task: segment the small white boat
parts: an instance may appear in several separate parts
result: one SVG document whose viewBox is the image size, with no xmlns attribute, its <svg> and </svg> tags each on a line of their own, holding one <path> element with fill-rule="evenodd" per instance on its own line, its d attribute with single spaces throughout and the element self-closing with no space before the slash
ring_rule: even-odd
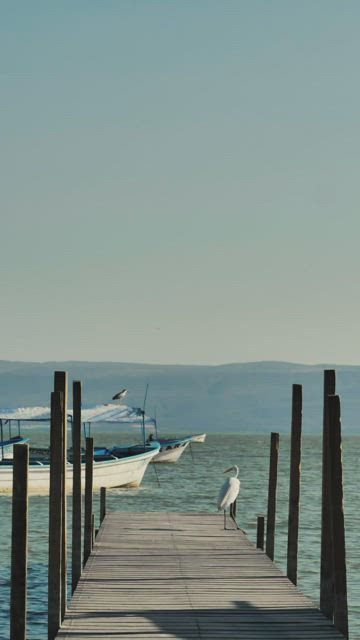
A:
<svg viewBox="0 0 360 640">
<path fill-rule="evenodd" d="M 206 433 L 202 434 L 192 435 L 183 438 L 171 439 L 156 438 L 156 442 L 160 443 L 160 450 L 153 460 L 154 463 L 163 462 L 177 462 L 180 457 L 187 447 L 193 442 L 204 442 L 206 437 Z"/>
<path fill-rule="evenodd" d="M 189 445 L 192 440 L 188 437 L 184 438 L 174 439 L 166 439 L 158 438 L 152 442 L 157 442 L 160 446 L 160 451 L 154 456 L 153 463 L 159 463 L 164 462 L 173 463 L 177 462 L 186 449 Z"/>
<path fill-rule="evenodd" d="M 205 441 L 206 437 L 207 434 L 205 433 L 201 434 L 198 434 L 190 436 L 191 438 L 191 442 L 195 442 L 202 443 Z"/>
<path fill-rule="evenodd" d="M 154 421 L 154 433 L 151 433 L 147 440 L 148 443 L 153 442 L 158 442 L 160 446 L 160 450 L 153 460 L 154 463 L 166 462 L 173 463 L 177 462 L 187 447 L 193 442 L 204 442 L 207 434 L 191 435 L 180 438 L 160 438 L 158 435 L 156 418 Z"/>
<path fill-rule="evenodd" d="M 121 487 L 136 487 L 140 485 L 147 467 L 150 462 L 159 451 L 159 446 L 156 442 L 147 446 L 145 451 L 141 445 L 117 448 L 116 451 L 111 450 L 105 455 L 95 453 L 93 467 L 93 488 L 98 489 L 102 487 L 110 488 Z M 49 494 L 50 474 L 50 464 L 38 460 L 32 460 L 29 465 L 28 485 L 29 495 Z M 13 460 L 3 460 L 0 464 L 0 493 L 11 493 L 13 477 Z M 73 470 L 72 464 L 68 463 L 66 477 L 67 492 L 72 492 Z M 85 485 L 85 464 L 82 464 L 81 472 L 83 490 Z"/>
</svg>

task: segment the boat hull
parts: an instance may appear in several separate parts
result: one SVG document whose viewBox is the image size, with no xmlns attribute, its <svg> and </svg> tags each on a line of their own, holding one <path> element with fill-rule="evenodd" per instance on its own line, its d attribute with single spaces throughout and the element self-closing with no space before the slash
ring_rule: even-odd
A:
<svg viewBox="0 0 360 640">
<path fill-rule="evenodd" d="M 155 463 L 173 463 L 177 462 L 187 447 L 190 443 L 190 440 L 183 440 L 185 441 L 163 442 L 159 441 L 160 445 L 160 451 L 154 456 L 153 461 Z"/>
<path fill-rule="evenodd" d="M 199 434 L 191 436 L 191 442 L 197 442 L 202 443 L 205 441 L 206 437 L 207 434 L 205 433 L 201 434 Z"/>
<path fill-rule="evenodd" d="M 156 448 L 139 454 L 121 458 L 116 458 L 104 461 L 94 461 L 93 468 L 93 488 L 98 489 L 101 487 L 111 488 L 120 487 L 136 487 L 140 485 L 148 465 L 158 451 Z M 29 465 L 28 480 L 28 488 L 29 494 L 48 494 L 50 482 L 50 465 L 38 463 Z M 0 465 L 0 493 L 12 493 L 13 471 L 12 465 Z M 73 474 L 73 468 L 71 464 L 67 464 L 66 485 L 67 492 L 72 492 Z M 82 488 L 84 489 L 85 483 L 85 464 L 81 465 Z"/>
</svg>

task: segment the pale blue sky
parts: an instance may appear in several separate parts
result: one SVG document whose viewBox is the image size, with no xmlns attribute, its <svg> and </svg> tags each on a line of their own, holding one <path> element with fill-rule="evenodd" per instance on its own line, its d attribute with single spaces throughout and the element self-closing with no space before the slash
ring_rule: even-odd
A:
<svg viewBox="0 0 360 640">
<path fill-rule="evenodd" d="M 217 1 L 207 0 L 11 1 L 0 2 L 1 134 L 1 293 L 2 359 L 32 360 L 69 359 L 177 363 L 217 363 L 268 359 L 307 362 L 360 363 L 359 319 L 360 161 L 359 112 L 360 4 L 357 0 Z"/>
</svg>

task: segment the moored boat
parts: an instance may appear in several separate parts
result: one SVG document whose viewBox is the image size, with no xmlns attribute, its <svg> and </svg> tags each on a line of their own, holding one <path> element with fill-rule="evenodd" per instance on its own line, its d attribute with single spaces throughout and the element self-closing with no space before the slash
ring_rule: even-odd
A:
<svg viewBox="0 0 360 640">
<path fill-rule="evenodd" d="M 202 443 L 205 441 L 206 437 L 207 434 L 205 433 L 201 434 L 197 434 L 190 436 L 191 440 L 191 442 L 195 442 Z"/>
<path fill-rule="evenodd" d="M 157 442 L 160 447 L 159 451 L 152 461 L 155 463 L 166 462 L 173 463 L 177 462 L 186 449 L 189 445 L 191 441 L 191 437 L 177 438 L 171 438 L 167 439 L 163 438 L 159 438 L 153 439 L 152 435 L 148 438 L 147 442 Z"/>
<path fill-rule="evenodd" d="M 18 433 L 15 437 L 12 434 L 13 421 L 11 419 L 7 419 L 3 420 L 0 416 L 0 461 L 4 459 L 13 458 L 13 448 L 15 444 L 22 444 L 27 442 L 28 438 L 23 437 L 20 433 L 20 423 L 21 422 L 17 421 Z M 4 427 L 6 426 L 8 430 L 8 437 L 4 437 Z"/>
<path fill-rule="evenodd" d="M 5 440 L 1 439 L 0 444 L 0 461 L 7 459 L 11 459 L 13 456 L 13 449 L 14 445 L 19 444 L 23 444 L 29 441 L 27 438 L 20 436 L 15 436 Z"/>
<path fill-rule="evenodd" d="M 93 475 L 93 488 L 98 489 L 102 487 L 110 488 L 121 487 L 136 487 L 140 485 L 147 467 L 149 463 L 159 451 L 159 445 L 154 442 L 144 447 L 140 445 L 117 447 L 109 450 L 101 448 L 94 451 Z M 33 458 L 29 465 L 28 486 L 30 494 L 49 494 L 50 466 L 47 462 Z M 5 459 L 0 462 L 0 493 L 8 493 L 12 491 L 13 462 Z M 68 492 L 72 491 L 73 471 L 72 463 L 67 463 L 66 486 Z M 82 485 L 84 489 L 85 475 L 85 464 L 81 465 Z"/>
<path fill-rule="evenodd" d="M 93 485 L 94 489 L 102 487 L 110 488 L 126 486 L 135 487 L 140 485 L 148 464 L 159 451 L 160 445 L 156 442 L 145 443 L 144 437 L 142 445 L 136 444 L 115 446 L 110 449 L 103 447 L 94 447 Z M 85 435 L 89 435 L 91 423 L 111 423 L 128 424 L 142 427 L 143 431 L 146 423 L 153 420 L 145 416 L 142 410 L 124 405 L 104 404 L 82 410 L 81 414 Z M 39 449 L 30 449 L 29 478 L 29 493 L 38 494 L 45 494 L 49 492 L 50 473 L 49 456 L 49 450 Z M 27 407 L 15 409 L 0 411 L 0 420 L 12 420 L 43 424 L 50 422 L 50 410 L 46 407 Z M 4 459 L 0 463 L 0 493 L 12 492 L 13 461 Z M 71 459 L 71 452 L 69 452 L 66 483 L 67 491 L 71 491 L 73 477 Z M 72 425 L 72 411 L 68 410 L 67 414 L 69 427 Z M 83 487 L 85 476 L 85 463 L 82 467 Z"/>
<path fill-rule="evenodd" d="M 161 438 L 158 434 L 156 418 L 153 420 L 154 432 L 150 434 L 147 440 L 148 443 L 153 442 L 158 442 L 160 446 L 160 450 L 153 460 L 154 463 L 166 462 L 173 463 L 177 462 L 187 447 L 193 442 L 202 442 L 206 439 L 206 434 L 192 435 L 186 436 L 179 438 Z"/>
</svg>

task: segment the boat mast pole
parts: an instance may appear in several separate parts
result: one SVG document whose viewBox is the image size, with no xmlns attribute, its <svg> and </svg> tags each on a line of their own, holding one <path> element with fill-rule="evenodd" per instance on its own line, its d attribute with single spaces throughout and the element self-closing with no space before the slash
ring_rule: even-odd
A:
<svg viewBox="0 0 360 640">
<path fill-rule="evenodd" d="M 147 384 L 146 387 L 145 395 L 143 404 L 142 415 L 142 425 L 143 437 L 143 441 L 144 453 L 146 450 L 146 442 L 145 423 L 145 409 L 146 401 L 148 390 L 149 384 Z"/>
<path fill-rule="evenodd" d="M 143 439 L 143 443 L 144 453 L 146 450 L 146 442 L 145 425 L 145 413 L 143 410 L 142 415 L 142 425 Z"/>
<path fill-rule="evenodd" d="M 0 423 L 1 437 L 1 441 L 2 455 L 1 459 L 4 460 L 4 445 L 3 428 L 3 421 L 4 420 L 0 419 Z"/>
<path fill-rule="evenodd" d="M 155 407 L 154 414 L 155 414 L 154 417 L 154 422 L 155 432 L 156 440 L 158 440 L 158 435 L 157 424 L 156 409 Z"/>
</svg>

